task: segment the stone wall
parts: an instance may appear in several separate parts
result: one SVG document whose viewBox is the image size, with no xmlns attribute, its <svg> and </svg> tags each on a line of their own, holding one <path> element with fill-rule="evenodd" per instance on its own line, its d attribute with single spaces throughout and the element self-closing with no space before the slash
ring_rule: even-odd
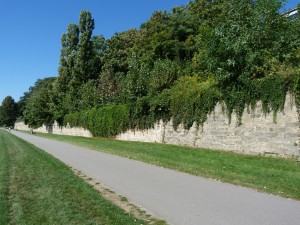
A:
<svg viewBox="0 0 300 225">
<path fill-rule="evenodd" d="M 195 125 L 190 130 L 185 130 L 181 124 L 175 131 L 171 121 L 165 124 L 161 121 L 154 126 L 156 128 L 142 131 L 136 130 L 128 131 L 115 137 L 120 140 L 127 140 L 151 142 L 163 143 L 196 147 L 225 150 L 248 154 L 274 155 L 282 157 L 300 157 L 300 125 L 296 106 L 292 107 L 291 97 L 287 95 L 284 112 L 278 114 L 276 123 L 274 123 L 272 113 L 265 116 L 262 112 L 262 106 L 259 102 L 254 112 L 250 113 L 245 110 L 242 120 L 242 125 L 237 126 L 236 116 L 232 114 L 232 120 L 229 124 L 228 116 L 224 115 L 221 105 L 217 105 L 213 114 L 209 116 L 203 127 L 197 129 Z"/>
<path fill-rule="evenodd" d="M 88 130 L 81 128 L 74 127 L 72 128 L 69 126 L 60 126 L 55 122 L 54 124 L 50 126 L 46 126 L 44 125 L 41 127 L 32 131 L 36 132 L 47 133 L 51 133 L 60 135 L 79 136 L 88 137 L 92 137 L 92 135 Z M 30 131 L 30 128 L 22 122 L 16 122 L 15 125 L 14 129 L 18 130 L 29 131 Z"/>
<path fill-rule="evenodd" d="M 238 126 L 235 115 L 232 115 L 232 120 L 229 124 L 228 117 L 223 113 L 221 105 L 217 105 L 213 114 L 209 116 L 203 127 L 198 128 L 194 125 L 190 130 L 185 130 L 181 124 L 175 131 L 171 120 L 166 124 L 161 121 L 156 124 L 153 129 L 143 130 L 131 130 L 116 136 L 116 139 L 123 140 L 163 143 L 213 149 L 217 149 L 242 153 L 249 154 L 274 155 L 282 157 L 300 157 L 300 125 L 296 106 L 292 107 L 292 101 L 290 96 L 287 96 L 284 113 L 278 113 L 277 119 L 277 123 L 274 123 L 272 113 L 265 116 L 262 112 L 262 106 L 259 102 L 254 112 L 250 113 L 245 110 L 242 120 L 242 125 Z M 92 134 L 87 130 L 81 128 L 59 127 L 56 123 L 52 126 L 44 126 L 33 131 L 48 133 L 67 135 L 92 137 Z M 15 129 L 22 130 L 30 130 L 27 126 L 22 123 L 15 123 Z"/>
</svg>

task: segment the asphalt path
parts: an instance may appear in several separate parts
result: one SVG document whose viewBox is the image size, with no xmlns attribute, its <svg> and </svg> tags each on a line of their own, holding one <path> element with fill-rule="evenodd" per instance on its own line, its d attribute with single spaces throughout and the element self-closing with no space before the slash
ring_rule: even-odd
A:
<svg viewBox="0 0 300 225">
<path fill-rule="evenodd" d="M 104 184 L 116 192 L 126 197 L 135 204 L 174 225 L 289 225 L 300 225 L 300 201 L 291 200 L 280 197 L 258 192 L 254 190 L 198 177 L 136 161 L 111 155 L 61 142 L 13 131 L 11 133 L 29 142 L 42 149 L 67 164 L 81 171 L 88 176 L 93 178 Z"/>
</svg>

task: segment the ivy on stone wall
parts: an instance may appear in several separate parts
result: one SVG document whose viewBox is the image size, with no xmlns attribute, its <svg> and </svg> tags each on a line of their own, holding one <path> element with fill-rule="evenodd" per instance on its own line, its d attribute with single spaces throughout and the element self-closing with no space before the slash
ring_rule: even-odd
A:
<svg viewBox="0 0 300 225">
<path fill-rule="evenodd" d="M 219 87 L 213 79 L 209 79 L 204 82 L 202 82 L 200 77 L 190 77 L 186 76 L 182 77 L 170 88 L 165 90 L 155 98 L 145 97 L 139 99 L 134 103 L 130 104 L 110 105 L 65 115 L 64 123 L 76 127 L 82 127 L 88 129 L 94 136 L 107 137 L 113 136 L 130 129 L 146 129 L 153 128 L 155 123 L 162 119 L 165 122 L 173 119 L 173 125 L 175 129 L 182 123 L 185 129 L 189 129 L 194 123 L 198 126 L 202 126 L 207 119 L 207 116 L 213 112 L 217 103 L 219 103 L 223 105 L 230 122 L 233 113 L 237 118 L 238 125 L 242 125 L 242 117 L 245 109 L 254 110 L 258 100 L 262 102 L 262 110 L 265 115 L 273 113 L 274 122 L 276 123 L 277 113 L 283 111 L 287 93 L 290 92 L 295 99 L 295 104 L 299 113 L 300 105 L 300 70 L 292 70 L 289 68 L 279 69 L 275 73 L 260 79 L 250 80 L 248 84 L 240 84 L 235 86 Z"/>
<path fill-rule="evenodd" d="M 155 117 L 157 119 L 161 119 L 165 120 L 165 116 L 161 113 L 157 111 L 157 109 L 162 109 L 164 113 L 167 113 L 167 119 L 173 118 L 173 123 L 175 130 L 180 123 L 183 123 L 185 128 L 189 129 L 195 121 L 197 126 L 202 125 L 206 120 L 208 115 L 214 110 L 215 106 L 220 99 L 220 92 L 216 85 L 214 81 L 210 80 L 203 82 L 199 82 L 200 77 L 185 77 L 181 77 L 172 88 L 165 91 L 160 95 L 157 98 L 152 105 L 152 108 L 156 109 L 153 114 L 158 113 Z M 162 103 L 166 103 L 169 105 L 158 105 Z"/>
<path fill-rule="evenodd" d="M 63 36 L 59 75 L 47 93 L 49 97 L 44 107 L 43 101 L 33 101 L 35 97 L 31 97 L 26 104 L 27 111 L 36 113 L 32 120 L 42 116 L 42 122 L 57 120 L 75 126 L 80 126 L 90 130 L 94 136 L 113 136 L 128 129 L 151 129 L 158 120 L 166 122 L 172 119 L 175 130 L 181 122 L 187 130 L 193 125 L 202 126 L 214 109 L 217 103 L 221 104 L 230 122 L 232 117 L 236 115 L 238 125 L 242 124 L 243 112 L 255 109 L 257 101 L 261 101 L 264 115 L 273 113 L 274 122 L 276 122 L 277 113 L 283 110 L 287 91 L 295 97 L 295 104 L 300 114 L 300 46 L 300 18 L 290 19 L 280 14 L 285 1 L 272 0 L 264 1 L 246 1 L 234 0 L 218 1 L 196 0 L 185 6 L 175 8 L 170 12 L 155 12 L 140 28 L 117 33 L 107 40 L 100 36 L 92 36 L 94 21 L 88 11 L 81 12 L 79 25 L 70 25 Z M 42 112 L 35 109 L 46 108 L 49 113 L 49 121 Z M 85 24 L 91 24 L 88 30 L 80 29 Z M 36 99 L 43 99 L 44 94 L 39 92 Z"/>
<path fill-rule="evenodd" d="M 296 70 L 295 73 L 291 87 L 291 91 L 295 98 L 295 102 L 298 110 L 299 116 L 299 120 L 300 118 L 300 68 Z"/>
</svg>

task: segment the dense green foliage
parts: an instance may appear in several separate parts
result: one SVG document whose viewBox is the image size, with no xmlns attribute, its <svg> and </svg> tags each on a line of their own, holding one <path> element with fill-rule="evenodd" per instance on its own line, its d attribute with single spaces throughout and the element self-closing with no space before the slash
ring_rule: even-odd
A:
<svg viewBox="0 0 300 225">
<path fill-rule="evenodd" d="M 11 96 L 7 96 L 3 101 L 1 106 L 0 107 L 0 126 L 13 127 L 18 115 L 18 106 L 15 102 L 13 98 Z"/>
<path fill-rule="evenodd" d="M 96 109 L 96 108 L 75 113 L 66 115 L 64 119 L 65 125 L 69 124 L 72 127 L 82 127 L 90 130 L 93 136 L 99 136 L 106 137 L 113 136 L 125 131 L 128 127 L 130 122 L 129 118 L 129 107 L 126 105 L 111 105 L 103 107 Z"/>
<path fill-rule="evenodd" d="M 53 123 L 53 115 L 51 112 L 51 97 L 52 93 L 53 85 L 52 85 L 56 79 L 57 78 L 46 78 L 42 80 L 38 80 L 35 84 L 35 86 L 31 88 L 29 93 L 28 94 L 29 97 L 26 100 L 25 109 L 24 107 L 23 116 L 24 120 L 30 127 L 37 128 L 43 125 L 44 124 L 48 125 Z"/>
<path fill-rule="evenodd" d="M 89 225 L 94 224 L 119 225 L 131 225 L 150 224 L 150 222 L 138 219 L 122 210 L 100 195 L 92 186 L 88 184 L 81 178 L 75 175 L 69 167 L 60 161 L 32 145 L 4 131 L 0 131 L 0 213 L 0 224 L 4 225 L 17 224 L 32 225 L 75 224 Z M 162 222 L 157 221 L 157 224 L 166 224 Z"/>
<path fill-rule="evenodd" d="M 154 12 L 151 18 L 139 28 L 117 33 L 107 40 L 100 35 L 93 35 L 95 21 L 87 10 L 80 13 L 79 24 L 70 24 L 61 39 L 62 45 L 58 79 L 51 84 L 49 98 L 50 114 L 44 116 L 42 112 L 34 115 L 44 123 L 56 120 L 61 124 L 68 122 L 88 128 L 96 135 L 114 135 L 127 128 L 149 128 L 159 119 L 168 120 L 173 118 L 175 128 L 182 122 L 187 129 L 194 123 L 202 125 L 217 103 L 221 103 L 230 120 L 234 113 L 240 125 L 245 108 L 254 109 L 257 101 L 262 101 L 264 113 L 274 112 L 274 123 L 278 112 L 283 110 L 286 94 L 291 93 L 295 98 L 296 107 L 300 109 L 299 73 L 300 47 L 300 18 L 290 19 L 280 13 L 285 1 L 281 0 L 242 0 L 195 0 L 184 6 L 174 8 L 171 12 Z M 111 118 L 104 115 L 113 109 L 121 108 L 125 105 L 129 106 L 129 113 L 116 119 L 119 125 L 112 125 Z M 86 115 L 100 113 L 98 122 L 111 129 L 104 131 L 87 124 Z M 33 100 L 28 102 L 25 112 L 36 106 Z M 41 123 L 32 123 L 28 122 L 31 127 Z M 82 119 L 74 119 L 82 116 Z"/>
</svg>

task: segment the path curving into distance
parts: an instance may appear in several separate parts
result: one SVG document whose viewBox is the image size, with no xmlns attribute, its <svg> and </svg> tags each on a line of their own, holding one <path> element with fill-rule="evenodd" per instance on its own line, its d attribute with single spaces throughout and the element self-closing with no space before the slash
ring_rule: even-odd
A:
<svg viewBox="0 0 300 225">
<path fill-rule="evenodd" d="M 11 133 L 29 142 L 42 149 L 67 164 L 81 171 L 88 176 L 93 178 L 120 194 L 126 197 L 131 201 L 157 216 L 164 219 L 171 225 L 300 225 L 300 201 L 291 200 L 280 197 L 258 192 L 254 190 L 223 183 L 190 175 L 132 160 L 95 151 L 65 143 L 18 132 L 12 130 Z"/>
</svg>

